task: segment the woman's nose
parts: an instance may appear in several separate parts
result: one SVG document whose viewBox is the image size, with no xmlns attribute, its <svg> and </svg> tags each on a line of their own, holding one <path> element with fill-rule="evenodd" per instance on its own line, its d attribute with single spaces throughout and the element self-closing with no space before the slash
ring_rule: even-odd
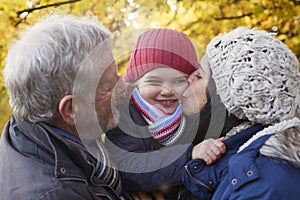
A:
<svg viewBox="0 0 300 200">
<path fill-rule="evenodd" d="M 191 76 L 189 76 L 187 80 L 189 85 L 191 85 L 189 84 L 193 81 L 193 77 Z"/>
<path fill-rule="evenodd" d="M 190 97 L 191 89 L 189 85 L 183 93 L 182 96 L 183 99 L 187 99 L 188 97 L 189 95 Z"/>
</svg>

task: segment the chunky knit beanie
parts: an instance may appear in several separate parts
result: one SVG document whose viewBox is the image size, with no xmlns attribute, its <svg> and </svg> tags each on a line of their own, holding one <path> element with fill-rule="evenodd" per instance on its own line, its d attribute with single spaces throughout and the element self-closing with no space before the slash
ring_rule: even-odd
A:
<svg viewBox="0 0 300 200">
<path fill-rule="evenodd" d="M 244 27 L 240 27 L 230 32 L 216 37 L 208 44 L 207 53 L 212 72 L 212 76 L 216 83 L 217 91 L 222 101 L 229 112 L 241 119 L 247 119 L 255 123 L 270 124 L 300 116 L 300 83 L 299 64 L 297 58 L 287 46 L 275 38 L 273 34 L 263 31 L 255 29 L 249 29 Z"/>
<path fill-rule="evenodd" d="M 160 29 L 154 29 L 148 30 L 144 32 L 140 35 L 136 44 L 132 52 L 127 69 L 124 76 L 124 80 L 127 82 L 133 82 L 139 79 L 146 73 L 150 71 L 155 68 L 164 66 L 167 67 L 171 67 L 187 74 L 190 74 L 198 68 L 198 62 L 196 52 L 194 47 L 192 43 L 188 37 L 184 33 L 169 29 L 162 28 Z"/>
</svg>

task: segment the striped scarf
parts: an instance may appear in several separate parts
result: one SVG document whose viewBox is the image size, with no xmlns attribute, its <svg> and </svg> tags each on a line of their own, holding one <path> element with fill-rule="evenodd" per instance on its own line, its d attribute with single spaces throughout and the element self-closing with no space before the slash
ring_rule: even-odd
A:
<svg viewBox="0 0 300 200">
<path fill-rule="evenodd" d="M 103 148 L 103 144 L 99 144 L 96 146 L 98 146 L 100 150 L 99 152 L 100 158 L 97 159 L 96 168 L 96 170 L 94 176 L 98 178 L 115 190 L 116 193 L 120 196 L 121 196 L 122 190 L 121 178 L 119 173 L 117 169 L 114 167 L 113 166 L 110 159 L 109 160 L 108 153 L 107 154 L 106 149 Z"/>
<path fill-rule="evenodd" d="M 93 174 L 93 179 L 98 179 L 102 181 L 109 186 L 114 189 L 117 195 L 121 196 L 122 191 L 122 187 L 121 180 L 119 173 L 116 168 L 110 167 L 113 165 L 112 164 L 109 158 L 105 149 L 104 149 L 102 144 L 97 144 L 97 146 L 100 150 L 101 151 L 96 151 L 99 153 L 97 158 L 92 157 L 92 161 L 95 166 L 94 175 Z M 69 133 L 60 129 L 53 127 L 51 127 L 56 133 L 65 137 L 74 142 L 75 142 L 83 147 L 84 147 L 84 144 L 80 139 Z"/>
<path fill-rule="evenodd" d="M 152 105 L 147 102 L 141 97 L 137 88 L 135 88 L 133 92 L 132 99 L 134 104 L 148 123 L 149 124 L 148 129 L 152 137 L 162 144 L 166 146 L 171 144 L 177 141 L 180 137 L 185 129 L 186 121 L 185 117 L 182 114 L 182 106 L 180 103 L 179 105 L 174 113 L 170 115 L 168 115 L 163 112 L 156 107 Z"/>
</svg>

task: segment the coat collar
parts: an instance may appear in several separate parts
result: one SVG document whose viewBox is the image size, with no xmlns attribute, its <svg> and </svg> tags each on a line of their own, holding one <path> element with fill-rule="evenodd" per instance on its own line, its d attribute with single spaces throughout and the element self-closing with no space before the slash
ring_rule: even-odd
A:
<svg viewBox="0 0 300 200">
<path fill-rule="evenodd" d="M 238 152 L 242 151 L 244 149 L 252 143 L 252 142 L 265 135 L 273 134 L 278 132 L 283 131 L 294 126 L 300 126 L 300 119 L 296 118 L 292 118 L 294 119 L 284 121 L 276 124 L 272 126 L 269 126 L 258 132 L 249 139 L 246 143 L 241 146 Z"/>
<path fill-rule="evenodd" d="M 224 143 L 225 144 L 227 149 L 233 149 L 243 144 L 250 138 L 259 131 L 261 131 L 264 127 L 262 125 L 256 124 L 258 125 L 252 125 L 252 126 L 247 128 L 239 133 L 232 136 L 225 140 Z"/>
<path fill-rule="evenodd" d="M 263 137 L 272 135 L 262 146 L 259 151 L 262 155 L 283 160 L 284 160 L 299 168 L 300 168 L 300 156 L 296 152 L 300 151 L 300 118 L 294 118 L 289 120 L 283 121 L 272 126 L 266 128 L 256 134 L 243 145 L 240 148 L 238 152 L 239 153 L 246 149 L 254 142 L 258 140 Z"/>
<path fill-rule="evenodd" d="M 83 146 L 79 144 L 56 133 L 47 124 L 43 123 L 30 123 L 26 121 L 21 120 L 13 116 L 10 123 L 11 127 L 9 132 L 20 132 L 40 148 L 44 149 L 48 156 L 53 157 L 55 169 L 54 173 L 55 177 L 64 178 L 74 178 L 80 180 L 82 180 L 86 182 L 86 178 L 91 176 L 93 168 L 88 162 L 91 158 L 90 154 L 87 152 Z M 41 159 L 46 159 L 47 157 L 43 157 L 43 155 L 39 155 Z M 49 159 L 44 161 L 49 162 Z M 21 148 L 27 148 L 26 146 Z M 83 172 L 88 172 L 84 174 Z"/>
</svg>

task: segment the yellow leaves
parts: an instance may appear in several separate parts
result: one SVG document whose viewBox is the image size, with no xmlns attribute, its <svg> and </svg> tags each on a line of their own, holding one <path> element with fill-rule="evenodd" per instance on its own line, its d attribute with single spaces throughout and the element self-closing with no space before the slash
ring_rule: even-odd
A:
<svg viewBox="0 0 300 200">
<path fill-rule="evenodd" d="M 283 34 L 279 34 L 281 35 L 277 36 L 278 39 L 282 41 L 285 41 L 287 39 L 287 35 Z"/>
<path fill-rule="evenodd" d="M 8 97 L 5 91 L 3 90 L 1 90 L 1 85 L 0 87 L 0 135 L 1 137 L 2 130 L 6 123 L 9 119 L 11 115 L 11 111 L 8 103 Z"/>
<path fill-rule="evenodd" d="M 263 13 L 264 9 L 262 6 L 258 5 L 256 6 L 255 6 L 253 10 L 253 14 L 257 16 Z"/>
</svg>

